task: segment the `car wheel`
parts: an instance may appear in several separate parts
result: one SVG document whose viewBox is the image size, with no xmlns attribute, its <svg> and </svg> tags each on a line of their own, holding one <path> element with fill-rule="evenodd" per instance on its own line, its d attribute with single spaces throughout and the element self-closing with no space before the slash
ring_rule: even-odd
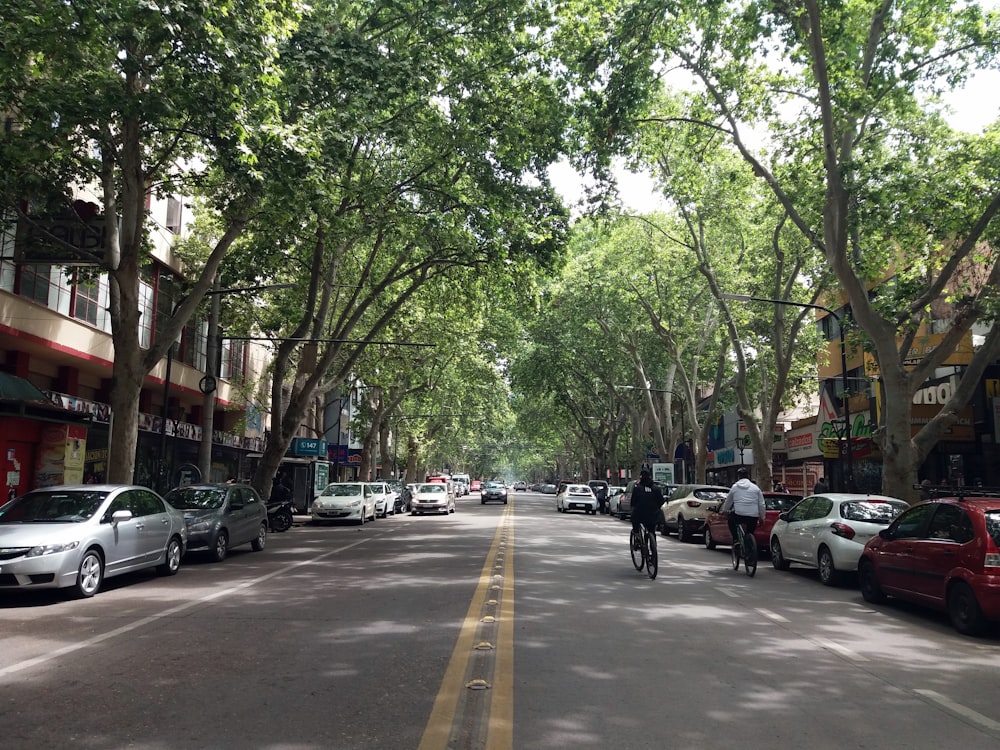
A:
<svg viewBox="0 0 1000 750">
<path fill-rule="evenodd" d="M 987 622 L 979 605 L 974 592 L 968 584 L 959 581 L 952 584 L 948 592 L 947 601 L 948 614 L 955 629 L 964 635 L 980 635 L 986 630 Z"/>
<path fill-rule="evenodd" d="M 714 550 L 716 547 L 716 543 L 711 533 L 710 529 L 706 524 L 704 535 L 704 546 L 709 550 Z"/>
<path fill-rule="evenodd" d="M 258 535 L 251 541 L 251 546 L 254 551 L 262 551 L 266 545 L 267 537 L 267 526 L 266 522 L 262 522 L 258 531 Z"/>
<path fill-rule="evenodd" d="M 175 536 L 168 543 L 165 555 L 164 562 L 158 568 L 160 575 L 170 576 L 175 575 L 179 570 L 181 564 L 182 550 L 180 539 Z"/>
<path fill-rule="evenodd" d="M 216 536 L 211 551 L 212 559 L 217 562 L 222 562 L 226 558 L 228 551 L 228 535 L 224 530 L 220 530 Z"/>
<path fill-rule="evenodd" d="M 859 587 L 863 597 L 868 603 L 880 604 L 885 602 L 887 598 L 878 581 L 874 566 L 870 560 L 863 559 L 859 562 L 858 573 Z"/>
<path fill-rule="evenodd" d="M 836 569 L 829 549 L 824 546 L 819 549 L 817 559 L 820 579 L 823 584 L 829 586 L 833 586 L 837 584 L 839 580 L 839 573 Z"/>
<path fill-rule="evenodd" d="M 99 590 L 102 584 L 104 575 L 104 567 L 102 557 L 96 549 L 91 549 L 86 552 L 81 560 L 74 588 L 75 595 L 80 598 L 88 598 L 94 596 Z"/>
<path fill-rule="evenodd" d="M 686 527 L 683 516 L 679 515 L 677 519 L 677 533 L 678 541 L 683 542 L 690 542 L 690 535 Z"/>
<path fill-rule="evenodd" d="M 773 567 L 778 570 L 788 570 L 790 566 L 789 561 L 784 558 L 781 545 L 777 538 L 773 537 L 770 544 L 770 554 Z"/>
<path fill-rule="evenodd" d="M 481 504 L 485 505 L 487 500 L 483 499 L 481 500 Z"/>
<path fill-rule="evenodd" d="M 358 524 L 359 526 L 363 526 L 366 520 L 366 512 L 364 508 L 362 508 L 362 510 Z"/>
</svg>

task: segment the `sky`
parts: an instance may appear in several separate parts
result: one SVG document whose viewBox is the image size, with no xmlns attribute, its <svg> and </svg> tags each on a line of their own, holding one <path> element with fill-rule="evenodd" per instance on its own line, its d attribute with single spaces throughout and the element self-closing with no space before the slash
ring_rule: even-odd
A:
<svg viewBox="0 0 1000 750">
<path fill-rule="evenodd" d="M 946 102 L 953 112 L 949 120 L 953 127 L 968 132 L 978 132 L 1000 117 L 1000 70 L 979 73 L 962 89 L 956 90 L 946 97 Z M 633 174 L 621 167 L 615 170 L 623 203 L 628 210 L 637 213 L 648 213 L 666 208 L 666 202 L 658 192 L 650 174 Z M 557 190 L 572 207 L 582 196 L 584 180 L 566 162 L 561 162 L 550 168 L 549 173 Z"/>
</svg>

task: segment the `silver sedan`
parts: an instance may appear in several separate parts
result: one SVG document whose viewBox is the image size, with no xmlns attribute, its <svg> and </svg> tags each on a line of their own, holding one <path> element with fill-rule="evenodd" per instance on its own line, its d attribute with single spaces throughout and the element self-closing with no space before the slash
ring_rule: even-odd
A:
<svg viewBox="0 0 1000 750">
<path fill-rule="evenodd" d="M 105 578 L 145 568 L 158 567 L 163 575 L 176 575 L 187 544 L 187 532 L 183 515 L 165 503 L 159 495 L 145 487 L 125 485 L 81 485 L 50 487 L 27 493 L 0 507 L 0 589 L 72 588 L 78 597 L 90 597 L 98 592 Z"/>
</svg>

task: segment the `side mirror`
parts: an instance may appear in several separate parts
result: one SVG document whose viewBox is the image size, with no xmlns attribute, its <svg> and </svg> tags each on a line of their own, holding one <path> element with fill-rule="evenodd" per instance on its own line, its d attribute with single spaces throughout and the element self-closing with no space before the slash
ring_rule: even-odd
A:
<svg viewBox="0 0 1000 750">
<path fill-rule="evenodd" d="M 889 528 L 879 530 L 878 535 L 883 539 L 887 540 L 892 539 L 892 533 Z"/>
<path fill-rule="evenodd" d="M 130 510 L 117 510 L 112 514 L 111 519 L 111 524 L 117 524 L 129 520 L 134 516 Z"/>
<path fill-rule="evenodd" d="M 788 511 L 784 511 L 779 514 L 778 518 L 783 521 L 788 521 L 789 519 L 789 513 Z"/>
</svg>

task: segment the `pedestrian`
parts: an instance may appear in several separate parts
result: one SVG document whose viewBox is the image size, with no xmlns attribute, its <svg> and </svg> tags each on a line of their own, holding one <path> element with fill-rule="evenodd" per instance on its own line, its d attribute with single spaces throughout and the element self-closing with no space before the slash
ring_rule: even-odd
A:
<svg viewBox="0 0 1000 750">
<path fill-rule="evenodd" d="M 825 476 L 821 476 L 817 481 L 814 486 L 813 490 L 813 494 L 821 494 L 829 491 L 829 486 L 827 483 Z"/>
<path fill-rule="evenodd" d="M 932 494 L 931 489 L 931 482 L 929 478 L 926 478 L 921 481 L 920 486 L 920 496 L 922 501 L 926 501 L 931 499 Z"/>
</svg>

